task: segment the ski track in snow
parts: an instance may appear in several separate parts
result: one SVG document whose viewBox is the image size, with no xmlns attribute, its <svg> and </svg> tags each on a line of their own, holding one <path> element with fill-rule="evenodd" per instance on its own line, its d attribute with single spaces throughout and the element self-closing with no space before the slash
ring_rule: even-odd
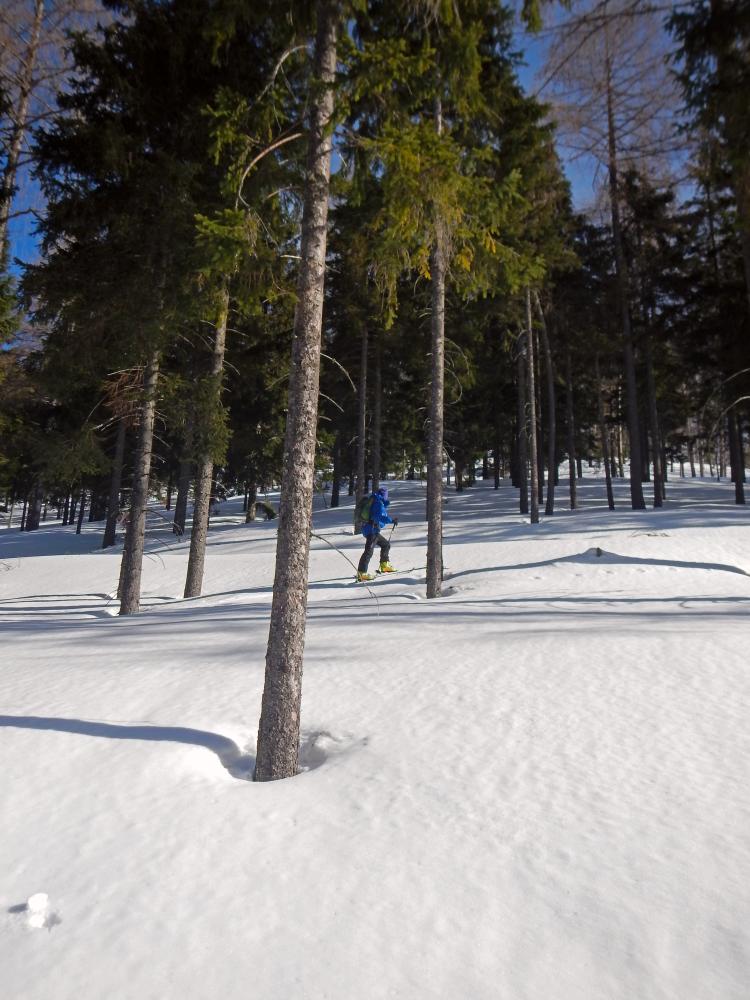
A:
<svg viewBox="0 0 750 1000">
<path fill-rule="evenodd" d="M 750 555 L 749 514 L 731 504 L 730 486 L 688 481 L 670 484 L 670 500 L 662 511 L 629 512 L 620 483 L 616 512 L 605 510 L 600 480 L 582 483 L 583 508 L 529 525 L 514 511 L 515 491 L 483 485 L 446 497 L 444 595 L 434 602 L 423 599 L 425 543 L 424 496 L 421 484 L 393 483 L 393 561 L 408 570 L 359 588 L 343 555 L 313 539 L 299 775 L 290 781 L 255 786 L 252 776 L 273 573 L 275 523 L 244 525 L 230 503 L 212 526 L 203 598 L 180 600 L 188 547 L 155 525 L 144 570 L 144 612 L 127 620 L 113 616 L 119 552 L 98 550 L 99 534 L 47 526 L 31 537 L 0 531 L 0 611 L 0 733 L 4 765 L 0 905 L 1 994 L 15 1000 L 172 1000 L 309 998 L 443 1000 L 746 1000 L 750 978 L 750 672 L 747 655 Z M 362 545 L 346 531 L 352 509 L 316 511 L 315 527 L 355 563 Z"/>
</svg>

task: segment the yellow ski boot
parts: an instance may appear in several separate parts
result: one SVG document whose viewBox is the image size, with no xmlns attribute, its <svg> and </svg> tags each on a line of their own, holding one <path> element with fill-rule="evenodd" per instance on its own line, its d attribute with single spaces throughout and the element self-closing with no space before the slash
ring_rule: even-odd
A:
<svg viewBox="0 0 750 1000">
<path fill-rule="evenodd" d="M 389 573 L 393 573 L 397 572 L 396 568 L 392 566 L 390 562 L 385 561 L 380 563 L 378 572 L 381 574 Z"/>
</svg>

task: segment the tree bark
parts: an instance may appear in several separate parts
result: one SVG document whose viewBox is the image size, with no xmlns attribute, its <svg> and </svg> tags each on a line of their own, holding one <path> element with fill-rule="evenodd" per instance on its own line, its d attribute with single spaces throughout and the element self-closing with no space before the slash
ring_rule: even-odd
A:
<svg viewBox="0 0 750 1000">
<path fill-rule="evenodd" d="M 570 346 L 566 344 L 565 368 L 566 372 L 566 426 L 567 448 L 569 460 L 569 486 L 570 510 L 578 508 L 576 469 L 575 426 L 575 418 L 573 388 L 572 369 Z"/>
<path fill-rule="evenodd" d="M 431 373 L 429 413 L 427 487 L 427 545 L 426 568 L 426 598 L 431 599 L 441 596 L 443 572 L 442 545 L 442 515 L 443 481 L 442 473 L 444 442 L 444 366 L 446 259 L 445 236 L 442 219 L 437 219 L 431 259 Z M 438 96 L 435 105 L 435 122 L 438 135 L 443 132 L 442 103 Z"/>
<path fill-rule="evenodd" d="M 358 421 L 357 444 L 357 482 L 355 496 L 355 509 L 366 490 L 366 432 L 367 398 L 368 341 L 368 331 L 366 326 L 362 328 L 361 339 L 361 349 L 360 372 L 358 395 Z"/>
<path fill-rule="evenodd" d="M 86 504 L 86 493 L 84 489 L 81 489 L 80 498 L 80 506 L 76 529 L 76 534 L 81 534 L 82 526 Z"/>
<path fill-rule="evenodd" d="M 16 180 L 27 122 L 29 102 L 33 86 L 33 79 L 39 47 L 41 29 L 44 12 L 44 0 L 35 0 L 33 20 L 26 53 L 22 63 L 17 105 L 13 112 L 13 122 L 7 155 L 0 183 L 0 270 L 4 270 L 7 265 L 8 255 L 8 229 L 11 207 L 15 192 Z"/>
<path fill-rule="evenodd" d="M 609 454 L 609 449 L 606 429 L 601 379 L 598 355 L 595 359 L 595 372 L 597 395 L 597 409 L 602 451 L 602 459 L 604 464 L 606 489 L 608 504 L 610 511 L 615 509 Z"/>
<path fill-rule="evenodd" d="M 517 468 L 516 472 L 519 491 L 519 512 L 526 515 L 529 511 L 528 468 L 526 417 L 526 360 L 522 347 L 523 337 L 520 338 L 518 347 L 517 368 L 517 443 L 516 454 Z"/>
<path fill-rule="evenodd" d="M 735 489 L 735 503 L 739 505 L 745 505 L 744 484 L 744 474 L 742 450 L 738 431 L 736 410 L 730 409 L 727 415 L 728 438 L 731 473 L 731 479 L 734 483 Z"/>
<path fill-rule="evenodd" d="M 549 474 L 548 478 L 545 511 L 546 516 L 554 514 L 554 495 L 557 465 L 556 446 L 556 405 L 553 362 L 545 318 L 538 295 L 535 292 L 535 299 L 540 319 L 540 333 L 545 362 L 548 418 L 548 468 Z"/>
<path fill-rule="evenodd" d="M 37 530 L 40 524 L 42 501 L 43 498 L 41 485 L 37 482 L 34 486 L 31 495 L 26 513 L 24 525 L 24 531 L 30 531 Z"/>
<path fill-rule="evenodd" d="M 381 472 L 382 406 L 382 331 L 378 330 L 375 335 L 375 360 L 373 394 L 373 411 L 371 457 L 372 473 L 372 492 L 376 491 L 379 485 Z"/>
<path fill-rule="evenodd" d="M 609 195 L 616 270 L 627 393 L 626 398 L 630 453 L 630 488 L 632 509 L 646 509 L 641 480 L 641 450 L 635 358 L 629 304 L 629 276 L 621 226 L 619 201 L 620 200 L 616 133 L 613 106 L 611 71 L 607 56 L 607 88 L 608 162 Z"/>
<path fill-rule="evenodd" d="M 159 353 L 155 351 L 144 370 L 143 398 L 136 456 L 134 464 L 130 510 L 121 566 L 120 615 L 136 614 L 140 608 L 140 592 L 152 450 L 160 359 Z"/>
<path fill-rule="evenodd" d="M 111 476 L 107 509 L 107 517 L 103 539 L 103 549 L 115 545 L 117 520 L 120 509 L 120 494 L 126 436 L 126 422 L 125 417 L 119 417 L 116 442 Z"/>
<path fill-rule="evenodd" d="M 663 506 L 664 492 L 664 485 L 661 455 L 661 440 L 659 424 L 653 363 L 650 339 L 648 333 L 645 339 L 645 359 L 646 365 L 650 431 L 652 443 L 653 473 L 653 508 L 659 508 Z"/>
<path fill-rule="evenodd" d="M 263 696 L 258 736 L 255 780 L 262 781 L 292 777 L 298 770 L 302 667 L 304 648 L 318 401 L 332 139 L 330 126 L 333 113 L 338 30 L 342 14 L 340 0 L 318 0 L 313 77 L 315 88 L 311 109 L 300 253 L 301 259 L 293 342 L 281 490 L 282 499 L 278 530 L 276 563 Z"/>
<path fill-rule="evenodd" d="M 539 522 L 539 515 L 538 484 L 539 480 L 537 446 L 536 397 L 534 335 L 532 320 L 530 289 L 526 289 L 527 353 L 529 412 L 529 459 L 531 480 L 530 487 L 530 521 L 533 525 Z"/>
<path fill-rule="evenodd" d="M 214 462 L 210 442 L 205 442 L 205 450 L 198 460 L 189 556 L 184 593 L 185 598 L 199 597 L 201 593 L 204 572 L 206 544 L 208 529 L 210 500 L 212 492 Z M 209 375 L 210 387 L 210 406 L 218 411 L 222 405 L 223 372 L 229 305 L 229 288 L 227 279 L 221 292 Z"/>
</svg>

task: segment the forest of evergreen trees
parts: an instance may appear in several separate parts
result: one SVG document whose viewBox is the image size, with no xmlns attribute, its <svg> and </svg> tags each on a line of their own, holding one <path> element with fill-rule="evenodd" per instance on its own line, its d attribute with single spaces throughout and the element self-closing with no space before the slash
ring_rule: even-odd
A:
<svg viewBox="0 0 750 1000">
<path fill-rule="evenodd" d="M 748 0 L 701 0 L 665 5 L 628 0 L 509 7 L 492 0 L 283 0 L 10 0 L 0 18 L 0 517 L 32 532 L 46 519 L 102 521 L 104 547 L 114 544 L 116 521 L 128 513 L 119 592 L 121 614 L 138 612 L 147 508 L 158 501 L 174 512 L 175 531 L 191 533 L 185 596 L 200 595 L 211 497 L 239 491 L 252 521 L 264 489 L 281 486 L 277 563 L 258 763 L 259 776 L 280 777 L 296 765 L 294 725 L 273 707 L 299 690 L 313 490 L 330 481 L 332 506 L 391 475 L 427 478 L 427 597 L 441 595 L 442 491 L 470 485 L 479 465 L 496 483 L 509 476 L 532 523 L 559 504 L 574 508 L 582 461 L 602 462 L 610 507 L 613 477 L 629 477 L 632 509 L 645 508 L 643 482 L 657 507 L 669 496 L 669 475 L 731 476 L 737 503 L 744 503 L 744 458 L 750 427 L 750 7 Z M 22 176 L 39 186 L 37 260 L 23 266 L 15 259 L 12 234 Z M 546 85 L 536 98 L 521 87 L 519 39 L 536 33 L 547 43 Z M 596 205 L 576 212 L 562 162 L 575 154 L 598 164 Z M 567 458 L 570 475 L 557 484 L 557 467 Z M 285 752 L 277 728 L 291 725 Z"/>
</svg>

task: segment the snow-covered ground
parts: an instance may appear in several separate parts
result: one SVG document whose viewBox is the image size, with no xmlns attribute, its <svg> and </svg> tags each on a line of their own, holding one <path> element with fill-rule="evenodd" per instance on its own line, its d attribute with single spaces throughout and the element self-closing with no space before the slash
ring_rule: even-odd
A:
<svg viewBox="0 0 750 1000">
<path fill-rule="evenodd" d="M 9 1000 L 550 1000 L 746 1000 L 750 993 L 750 513 L 734 506 L 732 487 L 694 480 L 671 482 L 665 510 L 632 513 L 621 483 L 614 514 L 604 508 L 602 482 L 591 478 L 581 486 L 585 507 L 530 525 L 515 512 L 515 493 L 507 483 L 446 494 L 445 597 L 424 598 L 425 498 L 421 484 L 391 483 L 397 527 L 391 561 L 406 571 L 365 588 L 350 583 L 361 543 L 350 534 L 351 507 L 316 512 L 303 699 L 303 774 L 286 782 L 250 783 L 264 666 L 277 523 L 242 524 L 237 500 L 225 505 L 211 532 L 203 599 L 181 600 L 188 546 L 154 523 L 144 570 L 144 613 L 124 620 L 114 615 L 119 550 L 99 550 L 101 526 L 85 526 L 82 536 L 50 523 L 34 534 L 0 531 L 0 995 Z"/>
</svg>

